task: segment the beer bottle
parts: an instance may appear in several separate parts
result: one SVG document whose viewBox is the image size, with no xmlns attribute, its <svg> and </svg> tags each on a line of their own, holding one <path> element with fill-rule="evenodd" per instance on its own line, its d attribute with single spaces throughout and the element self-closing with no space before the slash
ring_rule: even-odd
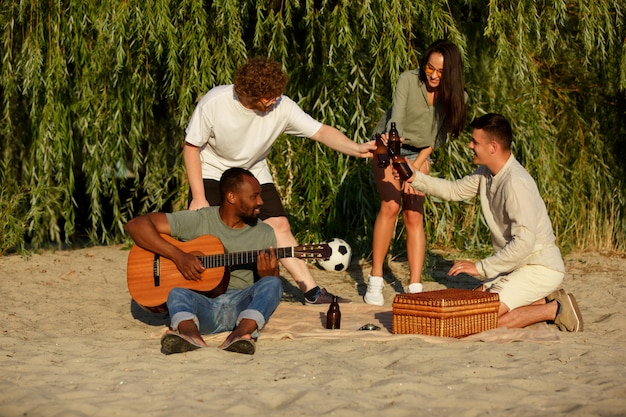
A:
<svg viewBox="0 0 626 417">
<path fill-rule="evenodd" d="M 391 122 L 391 126 L 388 134 L 388 138 L 387 147 L 394 153 L 399 156 L 401 152 L 401 142 L 399 134 L 395 122 Z"/>
<path fill-rule="evenodd" d="M 375 138 L 376 143 L 377 147 L 375 153 L 378 161 L 377 164 L 379 168 L 385 168 L 390 165 L 389 155 L 387 148 L 383 142 L 380 134 L 376 133 Z"/>
<path fill-rule="evenodd" d="M 340 329 L 341 313 L 339 307 L 338 300 L 338 296 L 333 296 L 333 299 L 329 307 L 327 314 L 327 322 L 326 329 Z"/>
<path fill-rule="evenodd" d="M 405 158 L 403 158 L 389 147 L 388 149 L 394 169 L 397 171 L 401 179 L 401 180 L 405 181 L 409 179 L 413 174 L 413 172 L 408 163 L 407 163 Z"/>
</svg>

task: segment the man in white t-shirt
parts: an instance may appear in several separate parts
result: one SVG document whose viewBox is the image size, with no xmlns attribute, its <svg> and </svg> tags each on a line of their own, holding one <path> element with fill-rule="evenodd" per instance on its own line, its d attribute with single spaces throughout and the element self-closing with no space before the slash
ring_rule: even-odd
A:
<svg viewBox="0 0 626 417">
<path fill-rule="evenodd" d="M 250 170 L 262 185 L 262 197 L 264 204 L 259 218 L 274 228 L 279 247 L 297 245 L 267 164 L 266 158 L 273 144 L 281 133 L 310 138 L 347 155 L 364 158 L 372 157 L 372 151 L 376 149 L 374 141 L 359 144 L 351 140 L 335 128 L 324 124 L 312 118 L 284 93 L 288 77 L 282 70 L 280 63 L 261 58 L 251 58 L 236 72 L 234 84 L 214 87 L 199 101 L 186 130 L 184 158 L 190 186 L 190 211 L 220 203 L 217 185 L 222 174 L 227 168 L 238 167 Z M 332 302 L 332 294 L 317 285 L 305 262 L 297 258 L 287 258 L 281 260 L 304 294 L 305 304 L 323 304 Z M 351 301 L 339 298 L 344 302 Z"/>
</svg>

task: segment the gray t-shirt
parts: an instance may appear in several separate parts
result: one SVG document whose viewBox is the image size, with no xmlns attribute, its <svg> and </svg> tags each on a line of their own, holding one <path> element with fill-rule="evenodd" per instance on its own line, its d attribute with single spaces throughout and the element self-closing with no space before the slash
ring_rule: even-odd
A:
<svg viewBox="0 0 626 417">
<path fill-rule="evenodd" d="M 246 226 L 240 229 L 234 229 L 224 224 L 219 215 L 219 207 L 213 206 L 194 211 L 183 211 L 166 214 L 170 227 L 172 236 L 184 241 L 192 240 L 200 236 L 209 234 L 218 238 L 224 247 L 225 253 L 257 251 L 272 247 L 276 248 L 276 239 L 273 229 L 268 225 L 259 220 L 254 226 Z M 241 265 L 232 269 L 228 289 L 243 289 L 253 284 L 256 270 L 256 263 L 249 265 Z"/>
</svg>

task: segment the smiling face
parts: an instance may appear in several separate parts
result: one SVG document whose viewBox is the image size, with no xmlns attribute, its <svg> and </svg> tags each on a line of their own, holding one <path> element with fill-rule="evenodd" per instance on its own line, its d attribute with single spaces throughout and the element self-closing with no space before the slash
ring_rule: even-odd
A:
<svg viewBox="0 0 626 417">
<path fill-rule="evenodd" d="M 263 201 L 261 197 L 261 187 L 257 179 L 253 177 L 249 177 L 245 176 L 242 184 L 238 187 L 237 191 L 233 193 L 235 198 L 234 200 L 239 216 L 243 219 L 256 219 L 260 213 L 260 209 L 263 204 Z"/>
<path fill-rule="evenodd" d="M 494 151 L 494 144 L 485 131 L 481 129 L 474 129 L 471 140 L 469 146 L 472 150 L 474 154 L 473 163 L 477 165 L 483 165 L 488 166 Z"/>
<path fill-rule="evenodd" d="M 434 90 L 438 88 L 440 84 L 443 75 L 444 63 L 444 58 L 442 54 L 438 52 L 431 53 L 425 66 L 424 67 L 424 71 L 426 75 L 426 80 L 429 88 Z"/>
</svg>

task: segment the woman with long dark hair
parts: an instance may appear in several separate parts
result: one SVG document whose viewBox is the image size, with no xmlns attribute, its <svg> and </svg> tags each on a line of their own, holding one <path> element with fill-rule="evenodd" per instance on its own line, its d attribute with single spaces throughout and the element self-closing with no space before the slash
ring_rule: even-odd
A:
<svg viewBox="0 0 626 417">
<path fill-rule="evenodd" d="M 458 136 L 464 128 L 466 120 L 466 96 L 464 85 L 462 58 L 458 47 L 448 40 L 437 40 L 426 49 L 419 68 L 402 73 L 399 78 L 395 90 L 391 109 L 381 119 L 373 132 L 382 134 L 383 140 L 387 139 L 386 133 L 394 122 L 402 140 L 401 156 L 409 158 L 411 169 L 426 173 L 430 172 L 430 156 L 434 150 L 445 144 L 449 135 Z M 394 178 L 392 166 L 378 167 L 376 158 L 372 158 L 372 166 L 378 192 L 381 198 L 381 205 L 374 228 L 372 255 L 372 268 L 368 278 L 368 288 L 364 298 L 367 304 L 384 305 L 383 286 L 383 266 L 395 228 L 397 217 L 401 208 L 407 235 L 407 252 L 410 275 L 409 293 L 422 292 L 421 275 L 425 256 L 426 242 L 423 223 L 424 211 L 424 195 L 415 191 L 411 186 Z"/>
</svg>

